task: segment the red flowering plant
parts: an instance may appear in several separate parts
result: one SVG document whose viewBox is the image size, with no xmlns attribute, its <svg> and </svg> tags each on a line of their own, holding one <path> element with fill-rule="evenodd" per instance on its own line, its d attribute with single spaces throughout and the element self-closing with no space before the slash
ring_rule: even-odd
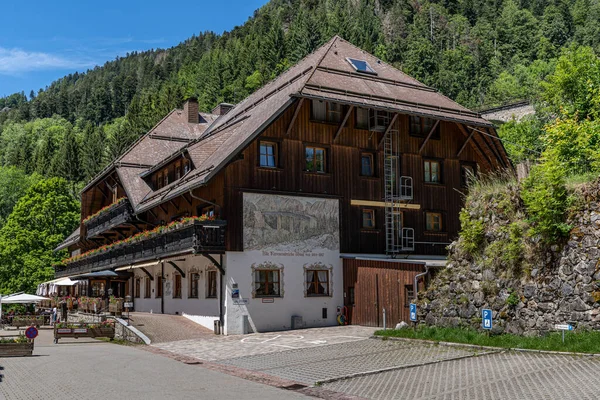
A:
<svg viewBox="0 0 600 400">
<path fill-rule="evenodd" d="M 83 219 L 82 223 L 85 224 L 91 220 L 92 219 L 102 214 L 103 214 L 113 208 L 122 203 L 126 200 L 126 197 L 122 197 L 120 198 L 119 198 L 114 202 L 106 206 L 99 210 L 95 213 Z"/>
<path fill-rule="evenodd" d="M 149 230 L 143 231 L 127 238 L 93 249 L 81 254 L 73 256 L 63 260 L 61 264 L 67 264 L 73 262 L 98 254 L 106 252 L 125 244 L 136 243 L 161 234 L 165 232 L 179 229 L 196 221 L 202 222 L 205 221 L 212 221 L 216 219 L 215 216 L 203 215 L 199 217 L 197 216 L 186 217 L 172 222 L 166 225 L 161 225 Z"/>
</svg>

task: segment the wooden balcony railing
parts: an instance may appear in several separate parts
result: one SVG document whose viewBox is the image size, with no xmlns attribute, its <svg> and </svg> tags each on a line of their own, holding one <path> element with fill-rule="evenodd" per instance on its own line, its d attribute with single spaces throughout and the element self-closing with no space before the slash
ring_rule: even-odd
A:
<svg viewBox="0 0 600 400">
<path fill-rule="evenodd" d="M 97 236 L 106 231 L 119 225 L 129 222 L 132 218 L 133 213 L 129 201 L 124 201 L 85 222 L 84 223 L 87 231 L 86 236 L 88 239 Z"/>
<path fill-rule="evenodd" d="M 189 223 L 131 243 L 123 243 L 112 247 L 106 250 L 65 262 L 64 264 L 55 266 L 56 278 L 115 268 L 145 261 L 155 260 L 184 253 L 206 253 L 210 252 L 221 253 L 225 251 L 225 237 L 226 221 L 194 221 Z"/>
</svg>

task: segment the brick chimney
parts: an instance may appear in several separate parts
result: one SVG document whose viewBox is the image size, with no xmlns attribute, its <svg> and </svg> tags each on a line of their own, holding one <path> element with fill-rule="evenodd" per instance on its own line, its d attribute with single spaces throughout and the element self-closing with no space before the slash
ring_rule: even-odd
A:
<svg viewBox="0 0 600 400">
<path fill-rule="evenodd" d="M 184 112 L 184 115 L 187 116 L 187 121 L 190 123 L 194 123 L 198 125 L 199 121 L 198 102 L 196 98 L 189 98 L 184 104 L 183 108 Z"/>
<path fill-rule="evenodd" d="M 210 112 L 214 115 L 223 115 L 227 114 L 230 110 L 234 108 L 235 105 L 227 103 L 220 103 Z"/>
</svg>

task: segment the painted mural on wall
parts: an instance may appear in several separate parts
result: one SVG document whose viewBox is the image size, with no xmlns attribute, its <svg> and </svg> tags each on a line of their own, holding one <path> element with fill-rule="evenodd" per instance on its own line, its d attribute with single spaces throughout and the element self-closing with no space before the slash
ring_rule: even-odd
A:
<svg viewBox="0 0 600 400">
<path fill-rule="evenodd" d="M 339 250 L 339 204 L 337 199 L 330 199 L 249 193 L 248 193 L 244 193 L 243 202 L 244 232 L 244 250 L 266 250 L 282 252 L 289 252 L 289 254 L 276 254 L 279 255 L 293 255 L 299 252 L 305 253 L 317 249 Z"/>
</svg>

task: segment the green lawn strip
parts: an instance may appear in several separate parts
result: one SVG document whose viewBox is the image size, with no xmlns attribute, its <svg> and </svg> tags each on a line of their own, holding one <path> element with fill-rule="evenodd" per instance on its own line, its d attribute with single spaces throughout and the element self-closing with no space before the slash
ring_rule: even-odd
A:
<svg viewBox="0 0 600 400">
<path fill-rule="evenodd" d="M 562 334 L 558 332 L 553 332 L 545 336 L 533 337 L 528 337 L 509 334 L 492 335 L 465 328 L 452 328 L 421 326 L 415 330 L 411 328 L 396 330 L 380 330 L 375 332 L 375 336 L 430 340 L 442 342 L 448 342 L 495 347 L 517 349 L 525 349 L 568 352 L 593 353 L 600 353 L 600 331 L 565 332 L 565 344 L 562 343 Z"/>
</svg>

